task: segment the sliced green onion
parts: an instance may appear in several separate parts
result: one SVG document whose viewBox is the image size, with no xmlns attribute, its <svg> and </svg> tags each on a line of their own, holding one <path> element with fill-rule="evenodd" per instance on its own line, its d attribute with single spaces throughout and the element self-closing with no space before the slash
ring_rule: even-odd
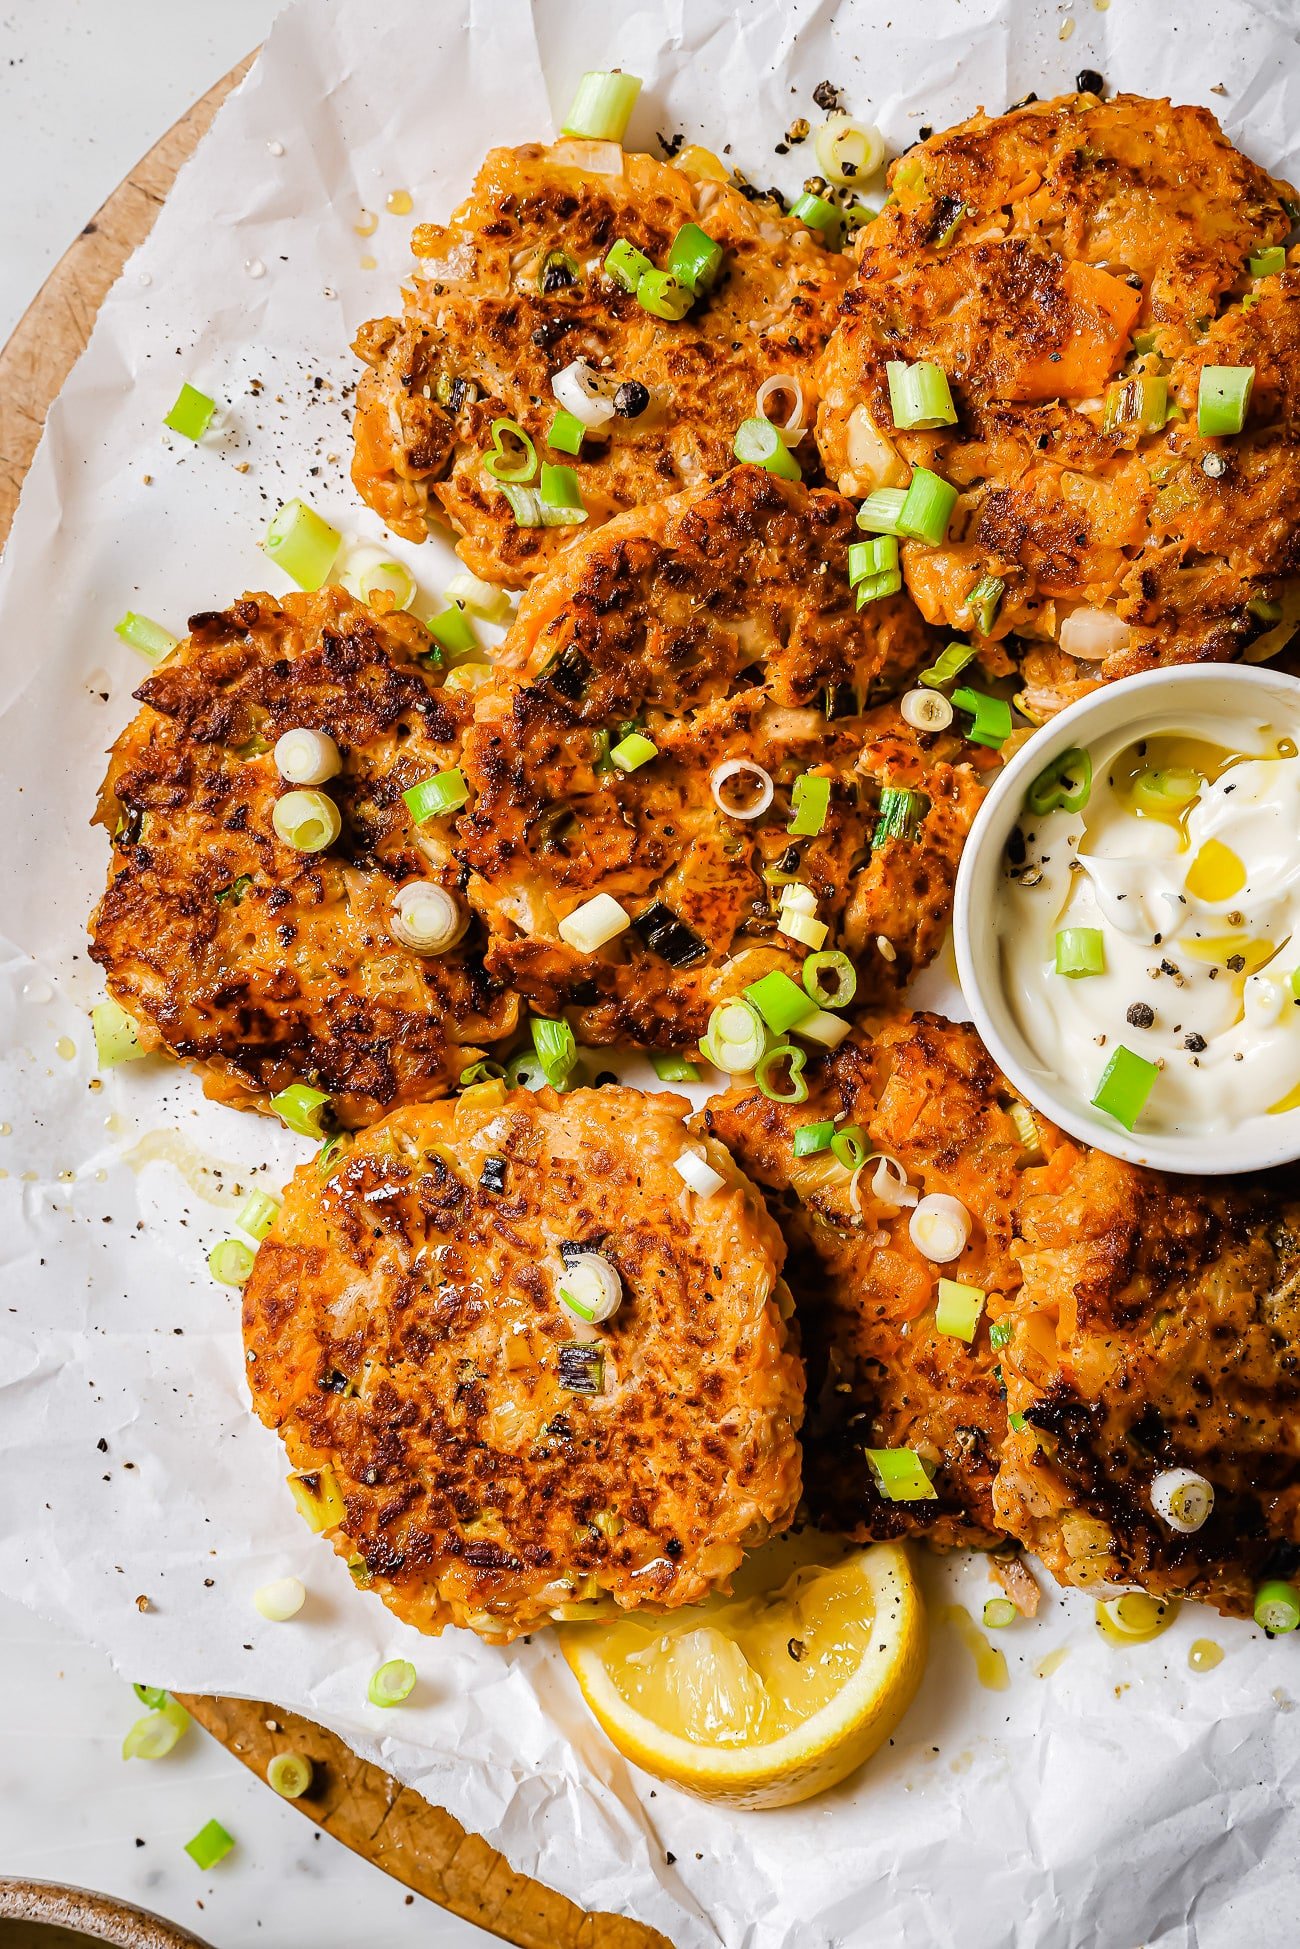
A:
<svg viewBox="0 0 1300 1949">
<path fill-rule="evenodd" d="M 1290 1633 L 1300 1625 L 1300 1594 L 1295 1585 L 1282 1580 L 1270 1580 L 1262 1584 L 1255 1593 L 1254 1618 L 1258 1625 L 1273 1636 Z"/>
<path fill-rule="evenodd" d="M 937 1498 L 937 1494 L 920 1456 L 911 1448 L 864 1450 L 879 1491 L 883 1498 L 892 1502 L 907 1502 Z"/>
<path fill-rule="evenodd" d="M 864 531 L 895 536 L 900 532 L 899 521 L 907 496 L 907 490 L 886 488 L 872 491 L 858 509 L 857 526 Z"/>
<path fill-rule="evenodd" d="M 193 442 L 199 441 L 207 430 L 216 410 L 215 400 L 188 384 L 184 383 L 174 405 L 164 419 L 164 426 Z"/>
<path fill-rule="evenodd" d="M 902 586 L 901 570 L 886 570 L 866 578 L 856 586 L 856 606 L 859 611 L 872 602 L 886 598 L 898 593 Z"/>
<path fill-rule="evenodd" d="M 234 1287 L 241 1287 L 245 1284 L 253 1269 L 254 1253 L 243 1240 L 228 1238 L 214 1246 L 208 1256 L 208 1266 L 213 1277 L 220 1283 Z"/>
<path fill-rule="evenodd" d="M 337 775 L 342 770 L 342 758 L 334 738 L 299 725 L 286 731 L 277 739 L 273 749 L 273 761 L 281 777 L 295 786 L 317 786 Z"/>
<path fill-rule="evenodd" d="M 830 249 L 838 251 L 842 245 L 845 225 L 842 214 L 834 204 L 814 193 L 806 192 L 798 197 L 791 205 L 789 215 L 821 235 Z"/>
<path fill-rule="evenodd" d="M 259 1242 L 268 1236 L 280 1208 L 278 1201 L 261 1190 L 253 1190 L 242 1206 L 235 1222 L 242 1231 Z"/>
<path fill-rule="evenodd" d="M 1204 782 L 1200 774 L 1189 768 L 1145 769 L 1133 781 L 1132 794 L 1136 807 L 1149 814 L 1164 815 L 1181 809 L 1197 798 Z"/>
<path fill-rule="evenodd" d="M 936 221 L 941 226 L 926 240 L 936 249 L 942 249 L 952 242 L 967 213 L 967 207 L 965 203 L 950 197 L 942 197 L 936 207 Z"/>
<path fill-rule="evenodd" d="M 183 1707 L 163 1696 L 161 1705 L 133 1723 L 123 1740 L 122 1755 L 124 1760 L 138 1759 L 153 1761 L 164 1757 L 171 1752 L 190 1724 L 190 1717 Z"/>
<path fill-rule="evenodd" d="M 811 1013 L 816 1005 L 806 992 L 781 970 L 776 968 L 745 988 L 745 996 L 769 1029 L 781 1036 Z"/>
<path fill-rule="evenodd" d="M 642 85 L 640 78 L 618 71 L 589 71 L 582 76 L 562 128 L 563 135 L 600 141 L 622 142 Z"/>
<path fill-rule="evenodd" d="M 484 470 L 499 483 L 525 484 L 533 479 L 538 463 L 534 442 L 516 420 L 502 416 L 491 423 L 493 447 L 483 460 Z M 518 450 L 513 460 L 505 443 L 509 439 Z"/>
<path fill-rule="evenodd" d="M 1055 935 L 1055 972 L 1059 975 L 1074 978 L 1099 975 L 1105 972 L 1105 948 L 1104 935 L 1101 929 L 1089 927 L 1072 927 L 1058 930 Z"/>
<path fill-rule="evenodd" d="M 942 688 L 952 681 L 978 654 L 977 647 L 952 641 L 942 652 L 934 665 L 919 673 L 919 683 L 932 688 Z"/>
<path fill-rule="evenodd" d="M 1283 245 L 1264 246 L 1250 255 L 1248 262 L 1249 271 L 1252 278 L 1261 279 L 1283 272 L 1286 267 L 1286 251 Z"/>
<path fill-rule="evenodd" d="M 505 1082 L 508 1089 L 522 1088 L 534 1091 L 543 1087 L 547 1080 L 543 1067 L 532 1050 L 517 1052 L 506 1066 Z"/>
<path fill-rule="evenodd" d="M 913 472 L 897 521 L 897 533 L 937 547 L 946 539 L 950 519 L 958 497 L 958 489 L 932 471 L 918 466 Z"/>
<path fill-rule="evenodd" d="M 556 413 L 547 435 L 548 445 L 554 450 L 577 456 L 580 451 L 586 429 L 581 421 L 572 413 L 565 409 Z"/>
<path fill-rule="evenodd" d="M 652 268 L 641 277 L 636 289 L 636 300 L 650 315 L 672 322 L 678 322 L 685 317 L 693 301 L 693 292 L 666 271 Z"/>
<path fill-rule="evenodd" d="M 677 1055 L 669 1054 L 653 1054 L 651 1058 L 657 1079 L 667 1082 L 693 1082 L 701 1080 L 702 1073 L 698 1065 Z"/>
<path fill-rule="evenodd" d="M 110 999 L 95 1005 L 90 1014 L 99 1067 L 106 1068 L 142 1057 L 148 1053 L 140 1043 L 138 1026 L 131 1016 L 116 1002 Z"/>
<path fill-rule="evenodd" d="M 984 1605 L 982 1615 L 985 1626 L 994 1629 L 1005 1628 L 1015 1623 L 1020 1614 L 1016 1606 L 1009 1598 L 990 1598 Z"/>
<path fill-rule="evenodd" d="M 603 268 L 606 275 L 626 292 L 633 294 L 637 292 L 642 278 L 655 268 L 651 260 L 624 238 L 620 238 L 614 244 L 605 257 Z"/>
<path fill-rule="evenodd" d="M 371 1704 L 384 1708 L 394 1707 L 409 1697 L 418 1679 L 415 1668 L 408 1660 L 396 1659 L 384 1663 L 372 1675 L 367 1686 L 367 1696 Z"/>
<path fill-rule="evenodd" d="M 798 1157 L 820 1154 L 830 1149 L 836 1126 L 831 1120 L 798 1126 L 793 1134 L 793 1156 Z"/>
<path fill-rule="evenodd" d="M 453 578 L 445 590 L 448 598 L 470 613 L 491 624 L 502 624 L 508 621 L 513 611 L 508 591 L 494 586 L 469 573 L 464 573 Z"/>
<path fill-rule="evenodd" d="M 328 1094 L 300 1082 L 290 1085 L 270 1099 L 270 1108 L 286 1127 L 297 1134 L 318 1139 L 322 1136 L 321 1116 L 330 1099 Z"/>
<path fill-rule="evenodd" d="M 217 1820 L 211 1818 L 185 1846 L 185 1851 L 202 1871 L 209 1870 L 227 1856 L 235 1846 L 234 1839 Z"/>
<path fill-rule="evenodd" d="M 843 187 L 875 174 L 881 168 L 884 158 L 884 138 L 875 127 L 856 123 L 844 114 L 834 114 L 814 132 L 814 146 L 819 167 L 828 181 Z"/>
<path fill-rule="evenodd" d="M 1025 801 L 1027 809 L 1035 815 L 1044 816 L 1054 810 L 1063 809 L 1072 813 L 1080 811 L 1088 804 L 1092 785 L 1092 764 L 1090 754 L 1081 747 L 1070 747 L 1059 754 L 1036 777 L 1028 789 Z"/>
<path fill-rule="evenodd" d="M 548 509 L 580 512 L 585 517 L 587 513 L 582 497 L 576 472 L 571 466 L 543 462 L 540 474 L 540 495 L 543 506 Z"/>
<path fill-rule="evenodd" d="M 481 1059 L 461 1070 L 458 1080 L 459 1087 L 463 1090 L 485 1082 L 503 1080 L 506 1072 L 504 1066 L 489 1059 Z"/>
<path fill-rule="evenodd" d="M 416 824 L 421 824 L 434 817 L 445 816 L 462 808 L 468 801 L 468 787 L 462 771 L 457 767 L 429 777 L 403 792 L 402 796 Z"/>
<path fill-rule="evenodd" d="M 253 1595 L 253 1604 L 259 1615 L 268 1621 L 280 1623 L 288 1622 L 301 1611 L 306 1601 L 306 1588 L 299 1578 L 291 1576 L 274 1580 L 258 1588 Z"/>
<path fill-rule="evenodd" d="M 1144 1107 L 1159 1074 L 1157 1065 L 1141 1057 L 1121 1044 L 1114 1051 L 1102 1072 L 1095 1092 L 1090 1100 L 1092 1105 L 1131 1131 Z"/>
<path fill-rule="evenodd" d="M 856 1171 L 864 1165 L 872 1154 L 867 1133 L 860 1125 L 845 1125 L 837 1130 L 832 1139 L 830 1148 L 836 1160 L 847 1170 Z"/>
<path fill-rule="evenodd" d="M 717 1068 L 730 1075 L 748 1074 L 753 1072 L 767 1047 L 769 1038 L 762 1018 L 750 1002 L 735 998 L 719 1004 L 712 1010 L 706 1032 L 700 1043 L 701 1053 Z"/>
<path fill-rule="evenodd" d="M 754 1070 L 755 1083 L 764 1098 L 783 1104 L 797 1104 L 807 1100 L 808 1086 L 803 1074 L 807 1060 L 806 1052 L 788 1043 L 780 1043 L 768 1049 L 760 1059 Z M 771 1081 L 772 1071 L 782 1063 L 788 1065 L 787 1086 L 784 1091 Z"/>
<path fill-rule="evenodd" d="M 395 610 L 407 610 L 414 599 L 418 589 L 415 578 L 404 564 L 394 561 L 379 561 L 357 575 L 357 586 L 363 599 L 372 606 L 379 595 L 391 596 Z"/>
<path fill-rule="evenodd" d="M 612 763 L 626 773 L 631 773 L 658 755 L 658 748 L 651 739 L 638 732 L 631 732 L 611 749 L 609 756 Z"/>
<path fill-rule="evenodd" d="M 560 1346 L 558 1354 L 557 1379 L 560 1387 L 575 1394 L 594 1396 L 603 1393 L 605 1384 L 605 1366 L 603 1348 L 588 1342 L 571 1341 Z"/>
<path fill-rule="evenodd" d="M 312 1781 L 313 1769 L 311 1761 L 304 1755 L 294 1752 L 277 1754 L 269 1764 L 266 1776 L 267 1782 L 278 1795 L 289 1800 L 296 1800 L 308 1791 Z"/>
<path fill-rule="evenodd" d="M 797 482 L 802 478 L 800 466 L 776 425 L 764 416 L 754 416 L 741 422 L 733 440 L 733 454 L 742 462 L 759 465 L 778 477 Z"/>
<path fill-rule="evenodd" d="M 328 1180 L 350 1146 L 351 1140 L 344 1132 L 330 1138 L 322 1145 L 315 1158 L 315 1166 L 319 1179 Z"/>
<path fill-rule="evenodd" d="M 588 518 L 586 508 L 572 509 L 544 502 L 536 487 L 501 482 L 500 490 L 510 506 L 517 526 L 531 528 L 582 524 Z"/>
<path fill-rule="evenodd" d="M 1013 1432 L 1022 1432 L 1026 1426 L 1026 1416 L 1022 1413 L 1013 1412 L 1008 1417 L 1008 1424 Z"/>
<path fill-rule="evenodd" d="M 1255 377 L 1255 366 L 1204 366 L 1201 371 L 1198 392 L 1198 432 L 1203 436 L 1223 436 L 1239 434 L 1243 429 Z"/>
<path fill-rule="evenodd" d="M 899 563 L 898 539 L 892 534 L 879 534 L 869 541 L 855 542 L 848 547 L 848 578 L 851 587 L 855 587 L 867 579 L 897 570 Z"/>
<path fill-rule="evenodd" d="M 1009 1319 L 1003 1319 L 994 1323 L 990 1329 L 990 1346 L 995 1350 L 1000 1350 L 1010 1343 L 1014 1332 L 1014 1322 Z"/>
<path fill-rule="evenodd" d="M 324 585 L 334 564 L 341 541 L 341 534 L 308 504 L 297 498 L 282 504 L 268 526 L 262 545 L 264 552 L 298 587 L 307 592 L 315 592 Z"/>
<path fill-rule="evenodd" d="M 812 836 L 820 833 L 824 828 L 828 817 L 832 784 L 828 778 L 805 772 L 794 779 L 791 790 L 791 819 L 787 826 L 787 833 L 797 836 Z"/>
<path fill-rule="evenodd" d="M 114 634 L 152 662 L 160 661 L 174 649 L 178 639 L 157 622 L 128 610 L 114 627 Z"/>
<path fill-rule="evenodd" d="M 805 990 L 820 1009 L 845 1009 L 853 1001 L 857 987 L 856 971 L 847 955 L 840 951 L 827 951 L 809 955 L 802 964 L 801 975 Z"/>
<path fill-rule="evenodd" d="M 979 578 L 966 597 L 965 607 L 969 610 L 973 618 L 974 626 L 982 634 L 987 636 L 995 623 L 1006 585 L 1003 578 L 986 573 Z"/>
<path fill-rule="evenodd" d="M 286 1479 L 296 1507 L 313 1532 L 319 1534 L 342 1523 L 347 1515 L 342 1493 L 333 1467 L 327 1463 L 318 1470 L 292 1474 Z"/>
<path fill-rule="evenodd" d="M 965 734 L 968 740 L 996 749 L 1000 747 L 1012 730 L 1011 708 L 1007 701 L 966 687 L 953 691 L 951 700 L 954 706 L 972 715 L 972 724 Z"/>
<path fill-rule="evenodd" d="M 227 905 L 237 908 L 254 882 L 252 876 L 244 874 L 237 876 L 228 886 L 217 891 L 213 894 L 214 903 L 220 907 Z"/>
<path fill-rule="evenodd" d="M 313 854 L 324 851 L 338 839 L 342 829 L 342 818 L 336 803 L 327 793 L 312 789 L 294 789 L 275 800 L 272 813 L 272 824 L 277 837 L 296 851 Z"/>
<path fill-rule="evenodd" d="M 164 1688 L 152 1687 L 136 1683 L 131 1687 L 137 1699 L 151 1710 L 159 1710 L 167 1703 L 168 1695 Z"/>
<path fill-rule="evenodd" d="M 565 1020 L 533 1016 L 530 1020 L 530 1029 L 535 1052 L 548 1083 L 557 1090 L 563 1090 L 571 1077 L 577 1061 L 577 1048 L 572 1028 Z"/>
<path fill-rule="evenodd" d="M 900 361 L 887 361 L 886 370 L 894 425 L 900 430 L 927 430 L 956 423 L 957 415 L 947 376 L 937 364 L 926 360 L 911 364 Z"/>
<path fill-rule="evenodd" d="M 939 1334 L 960 1339 L 968 1344 L 972 1341 L 986 1300 L 986 1291 L 978 1287 L 941 1277 L 938 1282 L 938 1288 L 934 1327 Z"/>
<path fill-rule="evenodd" d="M 845 1017 L 816 1007 L 812 1013 L 802 1018 L 797 1025 L 797 1033 L 802 1037 L 812 1041 L 829 1050 L 836 1048 L 850 1034 L 851 1024 Z"/>
<path fill-rule="evenodd" d="M 1157 431 L 1164 427 L 1169 414 L 1167 377 L 1156 374 L 1138 374 L 1128 379 L 1114 382 L 1106 390 L 1102 430 L 1109 433 L 1126 424 L 1136 424 L 1144 431 Z"/>
<path fill-rule="evenodd" d="M 871 840 L 873 848 L 891 840 L 916 841 L 920 825 L 930 806 L 925 794 L 910 788 L 884 787 L 881 793 L 878 818 Z"/>
<path fill-rule="evenodd" d="M 668 273 L 696 296 L 712 287 L 722 263 L 723 249 L 697 224 L 689 221 L 678 230 L 669 251 L 666 266 Z"/>
<path fill-rule="evenodd" d="M 430 635 L 442 651 L 453 657 L 469 655 L 481 648 L 472 625 L 462 608 L 457 603 L 451 603 L 447 608 L 429 620 L 426 626 Z"/>
<path fill-rule="evenodd" d="M 1041 1162 L 1043 1158 L 1041 1135 L 1036 1118 L 1027 1105 L 1018 1101 L 1012 1101 L 1008 1106 L 1007 1113 L 1012 1122 L 1022 1149 L 1025 1163 Z"/>
</svg>

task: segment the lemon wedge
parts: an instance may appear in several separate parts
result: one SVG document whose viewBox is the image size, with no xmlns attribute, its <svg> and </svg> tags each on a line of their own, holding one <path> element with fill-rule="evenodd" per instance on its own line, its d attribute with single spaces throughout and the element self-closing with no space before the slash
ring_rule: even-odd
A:
<svg viewBox="0 0 1300 1949">
<path fill-rule="evenodd" d="M 566 1626 L 559 1633 L 563 1651 L 591 1711 L 619 1751 L 643 1770 L 707 1799 L 751 1810 L 794 1804 L 841 1782 L 889 1737 L 916 1693 L 924 1669 L 927 1640 L 924 1606 L 905 1545 L 890 1543 L 856 1550 L 810 1532 L 776 1541 L 750 1556 L 737 1574 L 733 1594 L 666 1615 Z"/>
</svg>

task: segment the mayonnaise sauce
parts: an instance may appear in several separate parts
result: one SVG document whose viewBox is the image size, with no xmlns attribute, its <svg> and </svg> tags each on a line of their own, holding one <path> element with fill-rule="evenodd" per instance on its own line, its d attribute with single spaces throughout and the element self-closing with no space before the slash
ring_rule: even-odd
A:
<svg viewBox="0 0 1300 1949">
<path fill-rule="evenodd" d="M 1251 1117 L 1300 1109 L 1300 761 L 1294 741 L 1246 713 L 1218 718 L 1188 714 L 1178 725 L 1135 741 L 1121 732 L 1088 748 L 1094 769 L 1090 797 L 1079 811 L 1023 812 L 1009 851 L 997 926 L 1003 978 L 1018 1027 L 1047 1077 L 1087 1104 L 1112 1053 L 1121 1044 L 1160 1070 L 1135 1127 L 1164 1134 L 1225 1134 Z M 1105 970 L 1075 977 L 1056 973 L 1056 934 L 1067 927 L 1101 931 Z"/>
</svg>

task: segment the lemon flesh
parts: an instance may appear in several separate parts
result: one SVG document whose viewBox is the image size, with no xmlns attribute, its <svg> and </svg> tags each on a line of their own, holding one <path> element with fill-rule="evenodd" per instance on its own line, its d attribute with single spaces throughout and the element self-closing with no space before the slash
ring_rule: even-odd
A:
<svg viewBox="0 0 1300 1949">
<path fill-rule="evenodd" d="M 664 1616 L 566 1626 L 558 1636 L 588 1706 L 619 1752 L 646 1771 L 705 1798 L 749 1809 L 791 1805 L 842 1781 L 888 1738 L 913 1698 L 923 1673 L 927 1638 L 923 1604 L 905 1545 L 890 1543 L 854 1550 L 815 1533 L 771 1543 L 745 1561 L 732 1594 Z"/>
</svg>

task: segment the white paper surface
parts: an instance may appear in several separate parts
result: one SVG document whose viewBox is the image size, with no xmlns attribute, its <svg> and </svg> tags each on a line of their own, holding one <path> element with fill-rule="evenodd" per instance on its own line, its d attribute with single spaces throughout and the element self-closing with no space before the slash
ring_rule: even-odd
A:
<svg viewBox="0 0 1300 1949">
<path fill-rule="evenodd" d="M 1259 161 L 1300 178 L 1300 81 L 1294 0 L 1039 6 L 1008 0 L 637 0 L 621 9 L 593 0 L 387 0 L 385 6 L 306 0 L 283 18 L 101 313 L 92 345 L 52 412 L 0 576 L 0 739 L 5 867 L 0 950 L 0 1586 L 103 1646 L 129 1679 L 269 1699 L 319 1718 L 503 1849 L 513 1863 L 591 1907 L 627 1911 L 663 1929 L 681 1949 L 814 1949 L 814 1945 L 1066 1949 L 1290 1942 L 1297 1886 L 1300 1648 L 1191 1610 L 1155 1645 L 1117 1653 L 1099 1641 L 1085 1600 L 1052 1594 L 1039 1621 L 1004 1634 L 1012 1688 L 989 1693 L 939 1610 L 955 1593 L 977 1615 L 991 1586 L 978 1558 L 931 1566 L 935 1645 L 923 1694 L 891 1747 L 850 1786 L 789 1813 L 741 1816 L 712 1811 L 627 1769 L 586 1715 L 557 1653 L 542 1640 L 501 1652 L 458 1632 L 424 1641 L 361 1593 L 290 1507 L 280 1446 L 251 1418 L 243 1385 L 236 1296 L 210 1282 L 204 1260 L 246 1185 L 282 1183 L 302 1147 L 273 1125 L 206 1102 L 195 1078 L 161 1062 L 129 1066 L 96 1084 L 86 1010 L 100 991 L 83 932 L 106 867 L 106 842 L 87 825 L 107 746 L 129 717 L 142 666 L 110 631 L 128 605 L 182 630 L 187 615 L 279 581 L 256 546 L 274 504 L 301 491 L 353 536 L 382 533 L 347 485 L 349 340 L 361 320 L 395 304 L 412 221 L 449 212 L 489 144 L 546 136 L 582 68 L 620 64 L 648 79 L 629 139 L 675 129 L 722 148 L 757 181 L 798 182 L 812 157 L 774 158 L 772 145 L 826 77 L 903 147 L 920 127 L 1069 86 L 1079 67 L 1099 67 L 1111 85 L 1206 103 Z M 184 378 L 226 401 L 221 440 L 169 444 L 160 424 Z M 401 1652 L 421 1676 L 409 1706 L 384 1714 L 364 1703 L 369 1671 Z M 266 1625 L 249 1603 L 259 1583 L 292 1571 L 312 1594 L 293 1625 Z M 399 551 L 431 591 L 455 571 L 449 548 Z M 1203 1635 L 1227 1650 L 1213 1674 L 1190 1673 L 1186 1647 Z M 412 192 L 414 216 L 382 215 L 389 191 Z M 382 212 L 373 239 L 353 230 L 362 207 Z M 1034 1666 L 1062 1644 L 1069 1655 L 1048 1678 Z"/>
</svg>

